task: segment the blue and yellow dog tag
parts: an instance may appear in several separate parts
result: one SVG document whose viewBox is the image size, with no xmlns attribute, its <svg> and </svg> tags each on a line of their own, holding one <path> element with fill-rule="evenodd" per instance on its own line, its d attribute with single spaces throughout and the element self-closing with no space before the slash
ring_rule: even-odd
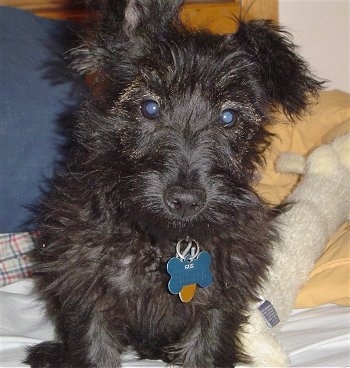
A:
<svg viewBox="0 0 350 368">
<path fill-rule="evenodd" d="M 179 294 L 181 301 L 186 302 L 191 301 L 195 293 L 197 284 L 202 287 L 207 287 L 211 285 L 213 278 L 210 269 L 211 257 L 209 253 L 205 251 L 199 252 L 199 247 L 197 242 L 189 238 L 185 238 L 188 245 L 184 252 L 181 253 L 180 249 L 181 245 L 184 241 L 180 241 L 177 245 L 177 256 L 170 259 L 167 263 L 167 270 L 170 276 L 170 279 L 168 283 L 168 290 L 173 294 Z M 188 253 L 191 249 L 191 254 Z"/>
</svg>

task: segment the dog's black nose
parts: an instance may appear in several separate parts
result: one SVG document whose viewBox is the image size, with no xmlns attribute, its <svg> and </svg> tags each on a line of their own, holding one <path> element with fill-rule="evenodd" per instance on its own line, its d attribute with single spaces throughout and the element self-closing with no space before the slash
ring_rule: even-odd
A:
<svg viewBox="0 0 350 368">
<path fill-rule="evenodd" d="M 188 217 L 193 216 L 199 213 L 204 206 L 206 201 L 206 195 L 205 190 L 201 189 L 194 189 L 184 188 L 180 186 L 172 186 L 167 188 L 164 194 L 165 203 L 170 212 L 180 217 Z"/>
</svg>

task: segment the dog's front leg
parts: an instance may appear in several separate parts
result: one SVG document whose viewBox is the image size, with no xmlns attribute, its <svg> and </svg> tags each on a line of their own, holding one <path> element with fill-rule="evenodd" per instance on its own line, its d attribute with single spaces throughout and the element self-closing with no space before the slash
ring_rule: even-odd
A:
<svg viewBox="0 0 350 368">
<path fill-rule="evenodd" d="M 121 367 L 121 354 L 124 350 L 124 346 L 121 342 L 120 336 L 121 334 L 109 325 L 102 312 L 95 312 L 91 319 L 86 333 L 84 337 L 85 349 L 87 357 L 87 361 L 89 362 L 89 367 L 98 368 L 102 368 L 111 367 L 116 368 Z"/>
<path fill-rule="evenodd" d="M 94 312 L 89 322 L 85 321 L 86 325 L 79 327 L 79 323 L 75 317 L 75 324 L 71 324 L 70 322 L 62 318 L 61 323 L 71 327 L 65 329 L 62 337 L 62 341 L 47 341 L 28 348 L 27 359 L 23 362 L 34 368 L 106 368 L 116 368 L 121 367 L 121 354 L 124 346 L 119 342 L 117 333 L 113 332 L 100 312 Z"/>
<path fill-rule="evenodd" d="M 200 368 L 205 367 L 207 368 L 220 367 L 224 368 L 233 367 L 236 360 L 233 347 L 233 338 L 232 327 L 229 321 L 221 310 L 217 309 L 210 310 L 201 318 L 191 325 L 191 321 L 188 322 L 190 326 L 186 331 L 180 343 L 175 345 L 175 349 L 178 362 L 187 368 Z"/>
</svg>

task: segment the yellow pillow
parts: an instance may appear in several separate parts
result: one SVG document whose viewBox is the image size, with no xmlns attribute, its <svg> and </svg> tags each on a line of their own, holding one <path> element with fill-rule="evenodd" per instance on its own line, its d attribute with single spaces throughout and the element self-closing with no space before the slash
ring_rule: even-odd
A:
<svg viewBox="0 0 350 368">
<path fill-rule="evenodd" d="M 271 132 L 276 135 L 269 150 L 266 155 L 266 166 L 262 174 L 261 179 L 256 188 L 259 194 L 271 204 L 277 204 L 285 199 L 299 180 L 299 174 L 286 174 L 275 172 L 274 165 L 276 158 L 283 152 L 291 151 L 305 155 L 321 144 L 325 143 L 346 132 L 350 131 L 350 94 L 338 91 L 325 91 L 320 94 L 319 103 L 314 108 L 312 114 L 292 124 L 288 123 L 282 116 L 276 117 L 280 122 L 271 128 Z M 337 303 L 343 305 L 350 305 L 350 225 L 346 224 L 340 229 L 329 242 L 324 253 L 316 263 L 309 279 L 300 291 L 296 300 L 295 307 L 300 308 L 312 307 L 327 303 Z"/>
</svg>

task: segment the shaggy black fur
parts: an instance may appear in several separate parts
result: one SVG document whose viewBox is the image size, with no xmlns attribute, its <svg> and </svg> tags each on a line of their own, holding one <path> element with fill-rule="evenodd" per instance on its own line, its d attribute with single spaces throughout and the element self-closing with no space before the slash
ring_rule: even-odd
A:
<svg viewBox="0 0 350 368">
<path fill-rule="evenodd" d="M 80 112 L 74 134 L 76 147 L 68 162 L 68 173 L 55 178 L 54 188 L 45 200 L 40 224 L 43 237 L 34 254 L 37 264 L 35 274 L 38 291 L 57 327 L 57 342 L 46 342 L 30 348 L 26 362 L 34 368 L 120 368 L 120 355 L 128 345 L 134 347 L 141 358 L 158 358 L 187 367 L 231 367 L 238 362 L 250 361 L 242 350 L 237 335 L 247 316 L 247 304 L 256 299 L 255 290 L 265 275 L 270 259 L 272 243 L 276 238 L 274 221 L 278 211 L 271 208 L 258 197 L 251 186 L 270 138 L 265 129 L 276 106 L 281 106 L 291 118 L 307 109 L 309 97 L 316 94 L 321 85 L 311 74 L 285 32 L 269 21 L 239 22 L 238 32 L 230 35 L 215 35 L 205 31 L 190 31 L 179 22 L 180 0 L 104 0 L 101 5 L 99 21 L 84 34 L 82 46 L 75 50 L 74 69 L 94 76 L 91 97 Z M 213 285 L 199 289 L 191 303 L 185 303 L 167 291 L 166 261 L 175 256 L 175 244 L 188 235 L 212 256 Z"/>
</svg>

